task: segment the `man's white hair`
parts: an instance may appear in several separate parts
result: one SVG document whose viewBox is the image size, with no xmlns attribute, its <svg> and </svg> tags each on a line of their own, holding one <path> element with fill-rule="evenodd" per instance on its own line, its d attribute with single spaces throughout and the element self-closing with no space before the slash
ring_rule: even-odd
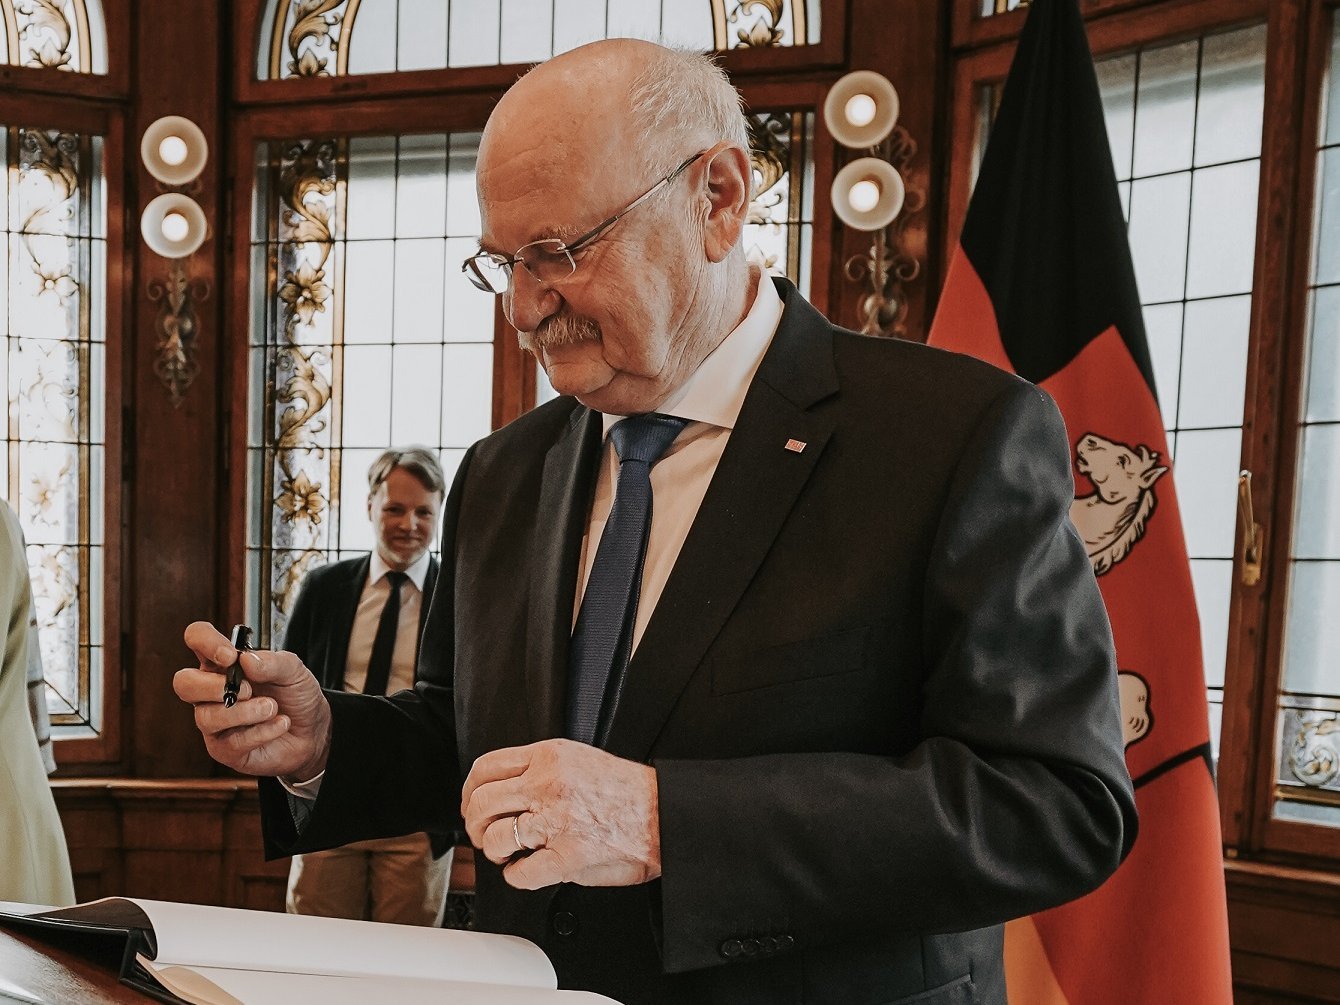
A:
<svg viewBox="0 0 1340 1005">
<path fill-rule="evenodd" d="M 641 154 L 655 171 L 669 171 L 683 158 L 723 140 L 739 145 L 747 152 L 750 148 L 748 128 L 740 95 L 720 66 L 708 55 L 687 49 L 663 48 L 651 56 L 632 82 L 629 93 L 630 111 L 641 132 Z"/>
</svg>

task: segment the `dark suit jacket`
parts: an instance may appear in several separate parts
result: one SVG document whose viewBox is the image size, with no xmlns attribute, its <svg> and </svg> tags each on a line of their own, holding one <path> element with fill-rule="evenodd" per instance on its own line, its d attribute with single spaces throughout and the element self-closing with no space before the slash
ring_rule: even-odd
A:
<svg viewBox="0 0 1340 1005">
<path fill-rule="evenodd" d="M 516 892 L 479 856 L 476 911 L 480 927 L 527 936 L 550 953 L 563 986 L 599 990 L 626 1002 L 1003 1003 L 1002 922 L 1086 893 L 1113 871 L 1135 837 L 1134 797 L 1124 764 L 1110 629 L 1085 552 L 1067 517 L 1073 494 L 1068 443 L 1057 408 L 1038 388 L 980 362 L 906 342 L 865 338 L 832 326 L 782 281 L 785 313 L 753 383 L 711 485 L 630 666 L 607 749 L 657 767 L 663 878 L 643 887 Z M 600 448 L 600 417 L 565 397 L 542 406 L 474 446 L 463 461 L 444 512 L 443 570 L 425 635 L 417 692 L 386 700 L 332 694 L 333 744 L 324 787 L 300 839 L 277 786 L 264 784 L 268 849 L 274 855 L 398 830 L 457 826 L 462 775 L 482 752 L 563 734 L 568 643 L 579 554 Z M 426 770 L 386 779 L 385 761 L 410 750 Z"/>
<path fill-rule="evenodd" d="M 283 636 L 282 648 L 298 655 L 326 690 L 344 691 L 349 644 L 358 603 L 370 572 L 370 554 L 332 563 L 312 569 L 304 578 Z M 424 583 L 418 635 L 421 640 L 439 570 L 439 561 L 431 556 Z M 439 857 L 453 847 L 458 835 L 453 831 L 430 834 L 434 856 Z"/>
</svg>

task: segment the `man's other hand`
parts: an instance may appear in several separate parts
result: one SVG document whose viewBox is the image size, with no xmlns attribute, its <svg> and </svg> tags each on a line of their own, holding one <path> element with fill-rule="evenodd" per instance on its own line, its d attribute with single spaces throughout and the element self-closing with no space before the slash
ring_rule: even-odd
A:
<svg viewBox="0 0 1340 1005">
<path fill-rule="evenodd" d="M 652 767 L 620 758 L 585 744 L 563 739 L 549 739 L 528 745 L 489 752 L 476 760 L 463 786 L 462 812 L 471 841 L 490 861 L 504 866 L 503 875 L 509 884 L 520 889 L 538 889 L 565 881 L 588 886 L 629 886 L 650 881 L 661 875 L 656 773 Z"/>
<path fill-rule="evenodd" d="M 294 781 L 305 781 L 324 771 L 329 751 L 331 718 L 329 705 L 314 676 L 294 654 L 280 651 L 255 651 L 242 654 L 243 680 L 236 705 L 227 709 L 223 703 L 225 674 L 239 656 L 226 637 L 206 622 L 195 622 L 184 631 L 185 642 L 199 659 L 199 667 L 178 670 L 172 683 L 178 698 L 194 706 L 195 720 L 210 755 L 220 763 L 249 775 L 281 776 Z"/>
</svg>

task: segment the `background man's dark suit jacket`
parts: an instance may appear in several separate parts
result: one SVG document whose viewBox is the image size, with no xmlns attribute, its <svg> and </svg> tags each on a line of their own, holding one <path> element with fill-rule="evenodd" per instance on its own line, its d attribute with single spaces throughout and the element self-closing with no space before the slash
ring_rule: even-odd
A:
<svg viewBox="0 0 1340 1005">
<path fill-rule="evenodd" d="M 1038 388 L 979 362 L 906 342 L 865 338 L 832 326 L 781 280 L 785 311 L 688 538 L 632 661 L 606 749 L 658 769 L 663 879 L 637 888 L 513 891 L 480 855 L 476 912 L 481 927 L 532 938 L 552 956 L 563 986 L 597 989 L 627 1002 L 963 1003 L 1004 1001 L 1001 921 L 1086 893 L 1114 870 L 1135 836 L 1134 800 L 1124 763 L 1110 632 L 1085 552 L 1067 518 L 1072 495 L 1069 445 L 1056 407 Z M 568 648 L 579 553 L 599 455 L 601 418 L 564 396 L 478 443 L 465 457 L 444 511 L 443 568 L 424 640 L 417 694 L 377 700 L 333 693 L 333 747 L 320 798 L 299 840 L 277 785 L 264 784 L 271 855 L 396 831 L 457 827 L 462 776 L 482 752 L 563 734 Z M 390 770 L 406 756 L 425 767 L 412 775 Z"/>
<path fill-rule="evenodd" d="M 282 648 L 298 655 L 326 690 L 344 691 L 349 645 L 357 607 L 368 577 L 371 562 L 369 554 L 332 563 L 312 569 L 305 576 L 284 633 Z M 418 637 L 422 636 L 439 571 L 439 560 L 430 557 L 423 590 Z M 444 834 L 430 834 L 433 856 L 439 857 L 452 847 L 457 836 L 455 831 Z"/>
</svg>

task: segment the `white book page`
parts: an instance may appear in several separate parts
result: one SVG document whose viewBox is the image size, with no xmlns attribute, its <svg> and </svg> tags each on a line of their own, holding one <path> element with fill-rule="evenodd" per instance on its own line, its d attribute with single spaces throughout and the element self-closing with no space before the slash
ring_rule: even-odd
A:
<svg viewBox="0 0 1340 1005">
<path fill-rule="evenodd" d="M 186 966 L 333 976 L 382 976 L 513 985 L 554 990 L 558 984 L 551 962 L 538 947 L 522 938 L 466 931 L 132 899 L 152 920 L 159 962 Z"/>
<path fill-rule="evenodd" d="M 338 977 L 168 965 L 140 957 L 140 961 L 166 988 L 194 1005 L 292 1005 L 296 1002 L 319 1002 L 323 1005 L 362 1005 L 379 1000 L 402 1005 L 451 1005 L 458 1002 L 473 1005 L 618 1005 L 611 999 L 589 992 L 559 991 L 492 984 L 441 981 L 398 977 Z"/>
</svg>

